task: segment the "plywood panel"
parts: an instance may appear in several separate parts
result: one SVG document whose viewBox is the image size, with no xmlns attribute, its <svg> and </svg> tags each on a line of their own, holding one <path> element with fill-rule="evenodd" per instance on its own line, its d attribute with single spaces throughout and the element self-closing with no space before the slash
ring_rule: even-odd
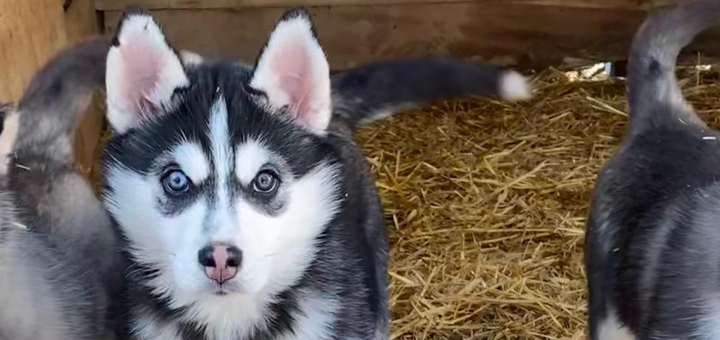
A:
<svg viewBox="0 0 720 340">
<path fill-rule="evenodd" d="M 220 9 L 250 7 L 273 7 L 306 6 L 385 5 L 403 4 L 408 5 L 422 4 L 465 3 L 492 4 L 525 4 L 582 8 L 638 9 L 646 10 L 660 6 L 676 3 L 686 0 L 96 0 L 96 5 L 99 10 L 122 10 L 129 5 L 138 5 L 150 9 Z"/>
<path fill-rule="evenodd" d="M 62 0 L 64 12 L 64 24 L 67 37 L 69 43 L 74 43 L 86 38 L 87 36 L 99 33 L 100 31 L 99 18 L 98 13 L 95 8 L 93 0 Z"/>
<path fill-rule="evenodd" d="M 102 97 L 98 95 L 93 100 L 93 105 L 90 106 L 84 120 L 80 125 L 75 137 L 75 151 L 77 161 L 82 170 L 92 176 L 91 171 L 95 169 L 93 166 L 100 150 L 100 141 L 105 123 L 104 112 L 101 108 Z M 68 43 L 76 43 L 86 38 L 91 35 L 98 34 L 100 30 L 99 19 L 92 0 L 77 0 L 67 1 L 63 0 L 66 5 L 65 8 L 64 22 Z"/>
<path fill-rule="evenodd" d="M 576 62 L 620 60 L 626 58 L 632 37 L 646 15 L 644 11 L 621 9 L 599 9 L 509 4 L 484 4 L 469 2 L 461 3 L 367 6 L 322 6 L 310 8 L 316 22 L 320 39 L 334 69 L 342 69 L 373 60 L 392 57 L 425 56 L 453 56 L 473 60 L 494 62 L 506 65 L 537 68 L 571 64 Z M 264 42 L 268 33 L 285 8 L 245 8 L 218 10 L 153 10 L 154 15 L 163 24 L 170 39 L 178 48 L 191 49 L 203 54 L 232 57 L 252 61 Z M 693 47 L 698 50 L 720 56 L 720 45 L 712 43 L 720 36 L 720 31 L 716 30 Z M 121 12 L 109 11 L 105 13 L 106 31 L 112 32 Z"/>
<path fill-rule="evenodd" d="M 66 40 L 63 19 L 62 3 L 57 0 L 1 0 L 0 5 L 0 83 L 0 100 L 7 101 L 15 101 L 19 99 L 35 71 L 65 44 Z"/>
<path fill-rule="evenodd" d="M 63 47 L 70 43 L 76 42 L 99 31 L 93 0 L 0 0 L 0 101 L 17 103 L 35 72 Z M 89 169 L 95 158 L 103 121 L 102 111 L 93 110 L 82 123 L 76 138 L 76 155 L 78 163 L 84 168 Z"/>
</svg>

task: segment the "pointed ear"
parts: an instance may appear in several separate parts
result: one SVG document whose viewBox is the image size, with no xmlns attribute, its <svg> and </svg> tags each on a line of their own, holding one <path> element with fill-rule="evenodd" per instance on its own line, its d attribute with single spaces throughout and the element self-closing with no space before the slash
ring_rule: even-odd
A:
<svg viewBox="0 0 720 340">
<path fill-rule="evenodd" d="M 264 92 L 267 96 L 270 106 L 276 109 L 282 109 L 298 123 L 308 128 L 315 133 L 324 133 L 330 121 L 331 115 L 331 97 L 329 67 L 324 53 L 317 40 L 312 20 L 306 9 L 298 8 L 288 12 L 279 20 L 258 60 L 250 85 L 254 89 Z"/>
<path fill-rule="evenodd" d="M 138 125 L 141 121 L 154 114 L 160 114 L 165 106 L 169 105 L 175 90 L 188 85 L 188 79 L 179 56 L 167 43 L 161 29 L 147 11 L 137 8 L 129 8 L 120 21 L 113 44 L 110 48 L 107 61 L 106 80 L 108 120 L 116 131 L 123 132 Z"/>
</svg>

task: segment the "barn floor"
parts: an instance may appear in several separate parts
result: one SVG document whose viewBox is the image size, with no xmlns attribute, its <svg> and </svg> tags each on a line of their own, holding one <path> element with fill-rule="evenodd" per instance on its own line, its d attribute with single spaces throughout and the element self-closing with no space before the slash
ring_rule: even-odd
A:
<svg viewBox="0 0 720 340">
<path fill-rule="evenodd" d="M 360 141 L 372 166 L 385 207 L 392 247 L 390 275 L 391 279 L 392 339 L 585 339 L 585 276 L 582 263 L 584 228 L 590 195 L 597 173 L 619 144 L 625 127 L 625 90 L 623 80 L 571 81 L 565 73 L 550 69 L 536 77 L 536 99 L 527 103 L 512 104 L 480 99 L 447 102 L 369 125 L 360 132 Z M 720 87 L 716 71 L 697 72 L 694 67 L 682 80 L 686 93 L 703 114 L 720 113 Z"/>
<path fill-rule="evenodd" d="M 582 261 L 584 230 L 590 195 L 597 173 L 619 144 L 625 128 L 625 82 L 619 79 L 589 80 L 578 72 L 565 73 L 549 68 L 535 77 L 535 99 L 522 103 L 507 103 L 484 99 L 449 101 L 387 119 L 362 128 L 358 137 L 373 171 L 384 205 L 391 240 L 390 301 L 393 315 L 391 340 L 456 339 L 585 339 L 586 300 L 585 275 Z M 720 129 L 720 67 L 692 67 L 680 71 L 681 85 L 688 98 L 709 125 Z M 88 172 L 92 179 L 99 173 L 96 162 Z"/>
</svg>

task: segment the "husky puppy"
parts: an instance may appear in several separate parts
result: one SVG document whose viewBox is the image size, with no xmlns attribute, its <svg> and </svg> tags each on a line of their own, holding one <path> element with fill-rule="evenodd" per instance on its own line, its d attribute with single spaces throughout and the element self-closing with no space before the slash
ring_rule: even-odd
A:
<svg viewBox="0 0 720 340">
<path fill-rule="evenodd" d="M 674 9 L 653 14 L 644 24 L 635 37 L 629 63 L 628 83 L 629 127 L 621 147 L 601 172 L 593 197 L 587 229 L 585 259 L 589 285 L 589 337 L 594 340 L 629 339 L 720 339 L 720 182 L 720 133 L 710 129 L 697 117 L 689 104 L 684 100 L 676 79 L 675 66 L 678 54 L 697 34 L 720 22 L 720 1 L 715 0 L 686 1 Z"/>
<path fill-rule="evenodd" d="M 116 133 L 104 153 L 104 203 L 127 244 L 125 248 L 131 263 L 126 282 L 125 327 L 119 331 L 124 339 L 384 339 L 388 337 L 387 273 L 388 241 L 379 199 L 362 154 L 352 138 L 355 126 L 431 100 L 462 95 L 497 95 L 511 100 L 529 96 L 528 85 L 519 74 L 494 67 L 451 60 L 424 59 L 374 63 L 330 77 L 328 62 L 317 40 L 309 12 L 302 9 L 290 10 L 279 20 L 254 66 L 176 52 L 148 12 L 132 7 L 123 15 L 107 60 L 108 120 Z"/>
<path fill-rule="evenodd" d="M 110 220 L 88 184 L 75 169 L 72 144 L 73 134 L 87 108 L 94 89 L 103 84 L 108 43 L 101 40 L 95 40 L 67 49 L 36 74 L 16 109 L 4 105 L 5 128 L 1 136 L 3 164 L 0 173 L 0 340 L 51 340 L 100 339 L 112 334 L 112 329 L 107 320 L 107 312 L 111 295 L 122 278 L 116 255 L 115 233 Z M 9 166 L 4 163 L 11 147 L 13 151 Z"/>
</svg>

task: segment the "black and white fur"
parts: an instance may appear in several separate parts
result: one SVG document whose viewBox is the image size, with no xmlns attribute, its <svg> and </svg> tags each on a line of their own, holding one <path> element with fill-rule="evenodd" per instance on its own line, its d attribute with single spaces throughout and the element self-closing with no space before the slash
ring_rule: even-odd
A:
<svg viewBox="0 0 720 340">
<path fill-rule="evenodd" d="M 589 331 L 591 340 L 666 339 L 720 339 L 720 183 L 720 134 L 708 128 L 696 115 L 681 93 L 675 74 L 676 59 L 681 49 L 699 33 L 720 22 L 720 1 L 715 0 L 685 1 L 675 9 L 653 13 L 635 36 L 628 71 L 629 128 L 620 148 L 601 172 L 593 197 L 586 238 L 585 259 L 589 283 Z"/>
<path fill-rule="evenodd" d="M 302 9 L 289 10 L 279 21 L 254 66 L 226 60 L 204 58 L 189 52 L 176 53 L 148 12 L 133 7 L 124 14 L 108 56 L 107 71 L 108 118 L 116 134 L 104 153 L 104 203 L 125 239 L 130 264 L 126 286 L 125 326 L 120 337 L 135 339 L 384 339 L 388 338 L 387 272 L 388 242 L 379 199 L 362 154 L 352 138 L 355 126 L 432 100 L 465 95 L 499 95 L 511 100 L 529 96 L 528 84 L 519 74 L 494 67 L 451 60 L 411 60 L 374 63 L 330 77 L 329 66 L 318 42 L 309 13 Z M 219 244 L 236 248 L 241 255 L 235 263 L 237 275 L 221 284 L 208 278 L 207 266 L 197 260 L 202 249 Z"/>
<path fill-rule="evenodd" d="M 65 50 L 36 74 L 16 109 L 3 104 L 4 129 L 0 139 L 2 163 L 0 167 L 0 340 L 37 340 L 112 339 L 112 327 L 108 318 L 110 303 L 122 277 L 112 224 L 88 183 L 75 169 L 72 144 L 74 132 L 87 108 L 93 91 L 102 85 L 108 44 L 101 40 L 94 40 Z"/>
</svg>

